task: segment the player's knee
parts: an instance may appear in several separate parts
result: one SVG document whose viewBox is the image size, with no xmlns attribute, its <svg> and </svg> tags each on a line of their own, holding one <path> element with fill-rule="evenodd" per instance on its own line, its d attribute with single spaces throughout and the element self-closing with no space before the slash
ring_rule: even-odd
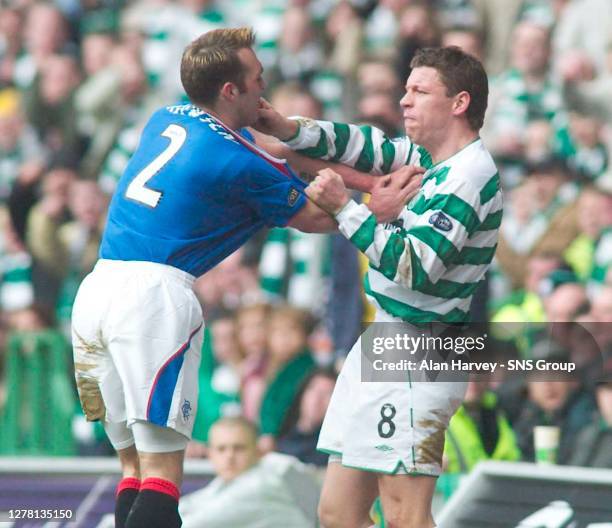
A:
<svg viewBox="0 0 612 528">
<path fill-rule="evenodd" d="M 340 505 L 322 501 L 319 504 L 318 513 L 320 524 L 322 528 L 365 528 L 371 526 L 371 522 L 368 518 L 360 519 L 354 519 L 349 517 L 346 511 L 343 511 Z"/>
<path fill-rule="evenodd" d="M 343 528 L 341 512 L 338 511 L 338 506 L 330 504 L 328 501 L 320 501 L 318 508 L 318 514 L 319 518 L 322 528 Z"/>
<path fill-rule="evenodd" d="M 386 525 L 390 528 L 432 528 L 435 526 L 429 513 L 420 512 L 413 509 L 401 501 L 395 502 L 394 500 L 390 505 L 388 500 L 385 509 L 385 517 Z"/>
</svg>

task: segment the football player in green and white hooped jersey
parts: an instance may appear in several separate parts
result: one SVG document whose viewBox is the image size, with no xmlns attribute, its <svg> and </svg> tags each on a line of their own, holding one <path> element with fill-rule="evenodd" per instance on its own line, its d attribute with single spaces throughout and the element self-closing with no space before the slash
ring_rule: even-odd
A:
<svg viewBox="0 0 612 528">
<path fill-rule="evenodd" d="M 284 118 L 263 102 L 257 127 L 283 140 L 291 149 L 305 155 L 344 164 L 374 174 L 384 174 L 411 163 L 425 167 L 421 189 L 391 224 L 380 224 L 370 208 L 350 200 L 341 177 L 331 169 L 322 170 L 306 191 L 310 198 L 336 218 L 341 232 L 366 254 L 371 264 L 365 282 L 366 290 L 377 306 L 377 321 L 403 321 L 415 325 L 437 322 L 467 322 L 471 298 L 494 256 L 502 213 L 502 199 L 496 166 L 479 137 L 487 104 L 488 82 L 482 64 L 456 47 L 420 49 L 413 59 L 404 97 L 400 100 L 407 136 L 390 140 L 374 127 Z M 360 345 L 358 341 L 346 360 L 328 410 L 318 447 L 335 454 L 328 468 L 320 506 L 320 517 L 325 528 L 369 526 L 367 513 L 373 497 L 380 491 L 386 520 L 392 527 L 432 527 L 431 502 L 436 476 L 440 474 L 444 431 L 463 396 L 460 383 L 404 383 L 361 383 L 359 365 Z M 385 446 L 376 445 L 375 423 L 384 415 L 380 403 L 393 400 L 398 442 L 386 435 Z M 410 418 L 403 417 L 402 409 L 409 409 Z"/>
</svg>

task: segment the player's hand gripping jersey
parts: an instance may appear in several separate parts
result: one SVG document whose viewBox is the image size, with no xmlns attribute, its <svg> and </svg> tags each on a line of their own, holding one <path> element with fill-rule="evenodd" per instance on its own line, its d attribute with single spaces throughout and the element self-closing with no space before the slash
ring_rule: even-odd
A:
<svg viewBox="0 0 612 528">
<path fill-rule="evenodd" d="M 472 296 L 490 263 L 495 252 L 502 213 L 502 198 L 497 170 L 491 157 L 479 138 L 446 160 L 433 165 L 429 153 L 406 137 L 389 139 L 377 128 L 320 121 L 302 120 L 297 136 L 286 143 L 295 151 L 308 156 L 343 163 L 374 174 L 385 174 L 408 164 L 417 164 L 426 168 L 421 189 L 392 224 L 377 224 L 376 219 L 367 207 L 351 201 L 337 217 L 340 231 L 368 257 L 370 266 L 365 283 L 366 293 L 387 313 L 411 323 L 446 322 L 464 322 L 467 318 Z"/>
<path fill-rule="evenodd" d="M 107 224 L 100 251 L 101 259 L 154 262 L 176 267 L 194 276 L 200 276 L 238 248 L 263 226 L 284 226 L 305 204 L 304 185 L 283 161 L 271 157 L 253 144 L 251 136 L 244 129 L 239 136 L 214 118 L 191 104 L 164 107 L 155 113 L 145 127 L 139 146 L 120 181 L 110 206 Z"/>
</svg>

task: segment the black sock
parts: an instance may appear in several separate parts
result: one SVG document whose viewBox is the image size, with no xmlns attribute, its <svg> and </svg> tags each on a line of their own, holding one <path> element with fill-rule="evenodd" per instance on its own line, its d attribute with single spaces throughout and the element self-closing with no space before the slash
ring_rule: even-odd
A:
<svg viewBox="0 0 612 528">
<path fill-rule="evenodd" d="M 134 502 L 124 528 L 180 528 L 182 524 L 178 509 L 179 490 L 172 482 L 158 478 L 147 478 L 142 482 L 140 490 Z"/>
<path fill-rule="evenodd" d="M 122 478 L 117 487 L 115 509 L 115 528 L 125 528 L 128 515 L 135 499 L 138 495 L 141 483 L 139 479 L 132 477 Z"/>
</svg>

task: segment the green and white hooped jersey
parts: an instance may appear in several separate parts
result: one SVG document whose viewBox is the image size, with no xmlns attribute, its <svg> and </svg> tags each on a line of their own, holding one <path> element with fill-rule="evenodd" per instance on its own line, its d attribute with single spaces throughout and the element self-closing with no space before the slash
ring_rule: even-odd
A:
<svg viewBox="0 0 612 528">
<path fill-rule="evenodd" d="M 492 158 L 479 138 L 446 160 L 433 165 L 428 152 L 405 137 L 389 139 L 379 130 L 370 126 L 345 125 L 332 122 L 301 120 L 298 134 L 286 143 L 294 150 L 305 155 L 345 164 L 373 174 L 385 174 L 408 164 L 419 164 L 427 169 L 420 192 L 407 204 L 397 220 L 390 224 L 378 224 L 375 217 L 364 203 L 360 205 L 351 200 L 337 216 L 340 231 L 368 257 L 370 265 L 365 281 L 366 294 L 385 312 L 414 324 L 437 322 L 467 322 L 472 296 L 491 262 L 495 253 L 502 214 L 502 197 L 498 172 Z"/>
</svg>

